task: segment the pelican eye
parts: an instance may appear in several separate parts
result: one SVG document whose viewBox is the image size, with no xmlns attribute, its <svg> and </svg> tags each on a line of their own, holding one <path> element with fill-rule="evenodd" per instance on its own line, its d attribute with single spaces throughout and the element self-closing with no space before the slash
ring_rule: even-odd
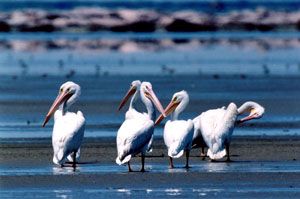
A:
<svg viewBox="0 0 300 199">
<path fill-rule="evenodd" d="M 63 92 L 63 88 L 62 89 L 61 87 L 60 92 Z"/>
<path fill-rule="evenodd" d="M 68 88 L 67 91 L 68 93 L 70 90 L 70 88 Z"/>
<path fill-rule="evenodd" d="M 173 100 L 175 103 L 177 101 L 177 97 L 176 96 Z"/>
</svg>

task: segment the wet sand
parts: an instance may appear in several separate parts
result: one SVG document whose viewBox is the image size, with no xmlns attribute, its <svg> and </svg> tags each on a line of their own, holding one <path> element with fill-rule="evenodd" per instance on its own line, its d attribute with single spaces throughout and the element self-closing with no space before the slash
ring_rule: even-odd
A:
<svg viewBox="0 0 300 199">
<path fill-rule="evenodd" d="M 232 77 L 223 77 L 219 78 L 191 76 L 178 78 L 174 76 L 155 77 L 143 76 L 137 76 L 118 78 L 109 77 L 95 78 L 87 78 L 76 76 L 74 80 L 82 85 L 85 92 L 80 101 L 78 108 L 84 112 L 88 120 L 87 131 L 88 136 L 83 142 L 81 163 L 74 173 L 71 168 L 60 168 L 52 163 L 52 150 L 50 138 L 21 138 L 29 132 L 39 135 L 44 134 L 50 135 L 52 128 L 51 121 L 45 130 L 39 126 L 54 97 L 59 83 L 67 79 L 61 78 L 45 78 L 42 82 L 40 77 L 21 77 L 15 80 L 8 77 L 0 79 L 3 84 L 0 111 L 2 122 L 1 131 L 8 133 L 17 133 L 18 137 L 0 138 L 0 198 L 32 198 L 33 194 L 48 198 L 79 198 L 96 197 L 103 198 L 128 197 L 137 198 L 144 197 L 148 198 L 163 197 L 192 197 L 204 195 L 209 198 L 223 197 L 232 198 L 266 197 L 275 198 L 300 198 L 300 135 L 286 135 L 292 132 L 299 133 L 299 124 L 298 120 L 299 108 L 299 78 L 255 77 L 245 79 Z M 191 94 L 191 103 L 187 111 L 186 117 L 193 117 L 202 111 L 228 104 L 231 100 L 239 104 L 250 98 L 264 105 L 268 111 L 263 118 L 236 129 L 231 146 L 231 158 L 233 162 L 228 163 L 220 162 L 211 162 L 207 159 L 203 161 L 199 156 L 200 150 L 195 148 L 191 154 L 191 169 L 187 170 L 182 168 L 185 162 L 185 157 L 175 160 L 176 169 L 169 170 L 167 152 L 161 138 L 155 137 L 153 151 L 146 159 L 146 173 L 137 172 L 127 173 L 127 166 L 119 166 L 115 164 L 116 150 L 114 134 L 124 118 L 124 113 L 115 113 L 116 106 L 127 88 L 129 81 L 138 78 L 146 79 L 156 85 L 159 94 L 163 104 L 167 104 L 172 92 L 183 88 L 188 89 Z M 256 131 L 260 136 L 236 136 L 241 128 Z M 134 170 L 140 170 L 140 157 L 135 157 L 131 163 Z M 106 128 L 111 130 L 111 137 L 98 137 L 104 132 Z M 270 129 L 275 130 L 278 136 L 263 136 Z M 114 91 L 110 93 L 111 87 L 106 85 L 114 85 Z M 161 125 L 155 133 L 161 131 Z M 103 96 L 103 92 L 110 95 Z"/>
<path fill-rule="evenodd" d="M 231 157 L 233 161 L 300 161 L 300 136 L 235 136 L 231 143 Z M 10 141 L 10 139 L 2 139 L 0 146 L 0 161 L 2 165 L 9 164 L 52 164 L 52 152 L 51 139 L 40 139 L 17 139 L 14 141 Z M 115 164 L 116 150 L 115 138 L 85 138 L 82 148 L 82 155 L 81 162 L 92 163 Z M 154 141 L 153 152 L 148 155 L 146 162 L 149 163 L 165 163 L 167 168 L 168 159 L 167 158 L 167 152 L 164 144 L 162 138 L 156 137 Z M 200 158 L 200 149 L 193 149 L 191 153 L 191 163 L 196 165 Z M 185 159 L 180 157 L 179 161 L 175 160 L 175 164 L 183 165 Z M 139 163 L 140 159 L 134 157 L 134 161 Z"/>
<path fill-rule="evenodd" d="M 233 161 L 229 163 L 217 162 L 210 162 L 207 157 L 204 161 L 199 156 L 199 149 L 193 149 L 190 163 L 192 168 L 188 170 L 183 169 L 185 158 L 175 159 L 176 170 L 168 170 L 168 160 L 165 147 L 161 138 L 156 138 L 153 152 L 146 157 L 146 168 L 147 172 L 143 173 L 138 172 L 128 173 L 126 166 L 117 166 L 114 161 L 116 155 L 115 138 L 86 138 L 82 148 L 82 156 L 78 170 L 74 172 L 70 170 L 66 173 L 38 173 L 35 169 L 46 167 L 54 171 L 59 168 L 52 164 L 51 139 L 17 140 L 11 142 L 1 139 L 0 154 L 1 167 L 3 172 L 0 178 L 2 192 L 1 196 L 17 196 L 18 192 L 14 195 L 10 190 L 20 190 L 20 194 L 32 190 L 70 190 L 74 191 L 91 189 L 100 193 L 104 191 L 109 192 L 101 196 L 120 194 L 118 190 L 129 191 L 135 197 L 143 195 L 143 191 L 150 189 L 155 191 L 154 197 L 160 194 L 167 196 L 164 191 L 173 188 L 179 189 L 179 195 L 195 196 L 195 189 L 210 196 L 218 195 L 223 196 L 255 196 L 262 197 L 266 195 L 276 197 L 284 196 L 295 197 L 300 195 L 300 136 L 274 136 L 270 137 L 262 136 L 247 136 L 240 137 L 236 136 L 232 141 L 231 150 L 231 157 Z M 5 168 L 9 170 L 15 167 L 21 169 L 32 168 L 31 172 L 20 174 L 5 174 Z M 133 169 L 138 170 L 140 166 L 140 158 L 136 157 L 132 161 Z M 84 167 L 96 167 L 96 171 L 84 172 Z M 224 170 L 216 171 L 207 168 L 226 167 L 228 171 Z M 266 170 L 264 165 L 272 165 L 276 165 L 270 171 Z M 215 189 L 226 190 L 224 195 Z M 247 169 L 239 170 L 239 166 Z M 250 169 L 259 166 L 256 170 Z M 71 196 L 76 193 L 70 192 Z M 107 170 L 101 172 L 102 168 Z M 292 166 L 294 170 L 289 170 Z"/>
</svg>

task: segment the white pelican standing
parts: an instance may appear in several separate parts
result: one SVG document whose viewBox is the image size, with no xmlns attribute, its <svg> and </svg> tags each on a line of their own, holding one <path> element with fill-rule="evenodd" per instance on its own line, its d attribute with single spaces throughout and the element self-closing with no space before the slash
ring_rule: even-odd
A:
<svg viewBox="0 0 300 199">
<path fill-rule="evenodd" d="M 69 81 L 61 85 L 58 96 L 53 103 L 44 121 L 43 126 L 44 127 L 50 119 L 54 112 L 54 124 L 52 136 L 52 144 L 54 153 L 53 160 L 55 164 L 63 166 L 63 164 L 67 158 L 71 159 L 70 155 L 72 155 L 72 159 L 73 161 L 72 165 L 75 170 L 76 164 L 76 159 L 79 158 L 79 154 L 80 146 L 82 142 L 84 134 L 85 126 L 85 119 L 81 111 L 76 112 L 78 113 L 69 112 L 68 110 L 72 104 L 76 102 L 80 95 L 81 91 L 80 86 L 73 82 Z"/>
<path fill-rule="evenodd" d="M 119 129 L 117 135 L 117 147 L 118 155 L 116 159 L 116 163 L 120 165 L 123 164 L 128 163 L 128 169 L 130 173 L 132 171 L 129 162 L 132 156 L 141 153 L 141 157 L 142 165 L 141 171 L 144 172 L 145 171 L 144 166 L 145 154 L 149 148 L 149 146 L 153 136 L 154 127 L 155 111 L 153 103 L 159 111 L 164 115 L 164 111 L 162 106 L 152 89 L 151 83 L 147 82 L 143 82 L 138 86 L 139 82 L 134 81 L 126 95 L 123 99 L 119 107 L 119 111 L 122 107 L 130 97 L 130 96 L 134 94 L 134 96 L 131 101 L 129 109 L 126 113 L 125 120 Z M 148 113 L 139 113 L 133 108 L 133 104 L 137 97 L 138 93 L 139 93 L 142 101 L 146 107 Z"/>
<path fill-rule="evenodd" d="M 232 133 L 236 123 L 241 123 L 250 120 L 254 119 L 258 119 L 262 117 L 264 113 L 264 108 L 256 102 L 249 101 L 245 102 L 239 109 L 234 103 L 230 103 L 227 108 L 223 107 L 221 108 L 209 110 L 201 114 L 193 120 L 195 129 L 193 140 L 194 143 L 201 143 L 202 139 L 203 139 L 208 147 L 207 155 L 213 160 L 221 159 L 227 154 L 227 160 L 225 161 L 230 161 L 229 151 L 229 147 L 231 140 Z M 241 119 L 237 121 L 237 117 L 242 114 L 247 112 L 251 112 L 248 116 Z M 203 153 L 204 151 L 204 145 L 200 145 Z"/>
<path fill-rule="evenodd" d="M 166 122 L 163 135 L 164 141 L 168 149 L 168 155 L 170 158 L 170 168 L 174 168 L 173 162 L 173 158 L 178 158 L 182 156 L 185 151 L 186 155 L 186 163 L 185 168 L 189 168 L 189 154 L 191 149 L 194 130 L 194 126 L 192 120 L 178 120 L 179 114 L 185 109 L 189 102 L 189 97 L 187 91 L 181 91 L 174 94 L 171 101 L 165 110 L 166 115 L 172 114 L 171 119 Z M 165 117 L 161 114 L 156 121 L 155 124 L 159 124 L 161 120 Z"/>
<path fill-rule="evenodd" d="M 131 96 L 132 96 L 128 110 L 125 115 L 126 120 L 127 119 L 131 119 L 144 117 L 144 114 L 137 111 L 134 106 L 137 100 L 140 96 L 140 89 L 141 81 L 139 80 L 135 80 L 131 82 L 130 88 L 122 100 L 118 108 L 118 110 L 119 112 L 122 108 L 124 106 Z M 151 152 L 152 150 L 153 134 L 149 142 L 147 152 Z M 128 165 L 130 169 L 130 164 L 128 161 Z"/>
</svg>

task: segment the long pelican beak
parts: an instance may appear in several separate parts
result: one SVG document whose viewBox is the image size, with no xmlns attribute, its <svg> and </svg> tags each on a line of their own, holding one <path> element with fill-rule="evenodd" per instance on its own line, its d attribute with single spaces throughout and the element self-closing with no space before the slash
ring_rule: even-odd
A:
<svg viewBox="0 0 300 199">
<path fill-rule="evenodd" d="M 145 96 L 151 100 L 159 111 L 160 111 L 162 115 L 166 116 L 165 112 L 160 102 L 155 94 L 152 89 L 149 89 L 149 93 L 148 91 L 145 92 Z"/>
<path fill-rule="evenodd" d="M 243 118 L 237 121 L 238 124 L 245 122 L 249 120 L 251 120 L 257 117 L 254 116 L 256 115 L 250 115 L 248 116 Z"/>
<path fill-rule="evenodd" d="M 172 100 L 168 105 L 165 110 L 165 114 L 166 114 L 165 116 L 161 114 L 157 119 L 155 122 L 155 125 L 158 125 L 163 119 L 174 111 L 180 103 L 181 102 L 176 102 Z"/>
<path fill-rule="evenodd" d="M 73 94 L 66 91 L 62 92 L 57 96 L 57 97 L 53 103 L 47 114 L 43 124 L 42 127 L 44 127 L 50 119 L 53 114 L 56 110 L 62 103 L 70 98 Z"/>
<path fill-rule="evenodd" d="M 257 118 L 257 114 L 255 113 L 255 109 L 251 109 L 250 114 L 248 116 L 241 119 L 237 121 L 238 124 L 251 120 Z"/>
<path fill-rule="evenodd" d="M 119 112 L 122 108 L 133 94 L 136 92 L 137 88 L 134 86 L 130 87 L 130 88 L 123 99 L 122 100 L 118 108 L 118 110 Z"/>
</svg>

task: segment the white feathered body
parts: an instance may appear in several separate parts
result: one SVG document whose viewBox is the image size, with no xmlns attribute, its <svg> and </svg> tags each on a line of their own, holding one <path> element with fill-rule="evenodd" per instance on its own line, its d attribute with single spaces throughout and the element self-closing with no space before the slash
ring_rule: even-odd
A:
<svg viewBox="0 0 300 199">
<path fill-rule="evenodd" d="M 125 117 L 126 120 L 131 119 L 139 119 L 144 118 L 146 120 L 150 117 L 145 113 L 138 112 L 135 108 L 131 108 L 126 112 Z M 154 133 L 152 133 L 152 136 L 150 140 L 149 140 L 147 152 L 152 152 L 152 146 L 154 135 Z"/>
<path fill-rule="evenodd" d="M 201 115 L 197 116 L 197 117 L 193 119 L 194 129 L 193 139 L 192 146 L 194 148 L 205 147 L 207 146 L 204 140 L 203 141 L 203 137 L 201 131 Z"/>
<path fill-rule="evenodd" d="M 84 136 L 85 124 L 85 119 L 81 111 L 79 111 L 76 113 L 71 112 L 67 112 L 63 115 L 61 110 L 57 110 L 54 115 L 54 124 L 52 138 L 52 144 L 54 152 L 53 161 L 56 164 L 60 165 L 64 163 L 67 157 L 70 160 L 74 161 L 69 155 L 75 151 L 78 151 L 75 158 L 79 158 L 80 154 L 80 147 Z"/>
<path fill-rule="evenodd" d="M 164 136 L 164 141 L 168 149 L 168 156 L 172 157 L 173 158 L 178 158 L 182 156 L 185 150 L 189 150 L 191 149 L 194 130 L 194 126 L 192 120 L 176 120 L 172 121 L 170 120 L 165 124 L 163 138 Z"/>
<path fill-rule="evenodd" d="M 126 112 L 126 116 L 125 120 L 119 129 L 117 135 L 117 147 L 118 155 L 116 159 L 116 163 L 120 165 L 126 163 L 130 161 L 131 157 L 139 153 L 143 153 L 144 154 L 148 151 L 151 144 L 151 139 L 153 138 L 154 126 L 154 122 L 149 118 L 148 114 L 144 113 L 140 113 L 134 110 L 135 109 L 131 109 Z"/>
<path fill-rule="evenodd" d="M 201 133 L 205 142 L 208 147 L 207 155 L 212 159 L 219 159 L 223 158 L 226 154 L 225 145 L 226 143 L 230 143 L 235 123 L 238 113 L 236 105 L 234 103 L 230 103 L 227 108 L 223 107 L 224 108 L 215 109 L 204 112 L 200 115 L 200 125 Z"/>
</svg>

